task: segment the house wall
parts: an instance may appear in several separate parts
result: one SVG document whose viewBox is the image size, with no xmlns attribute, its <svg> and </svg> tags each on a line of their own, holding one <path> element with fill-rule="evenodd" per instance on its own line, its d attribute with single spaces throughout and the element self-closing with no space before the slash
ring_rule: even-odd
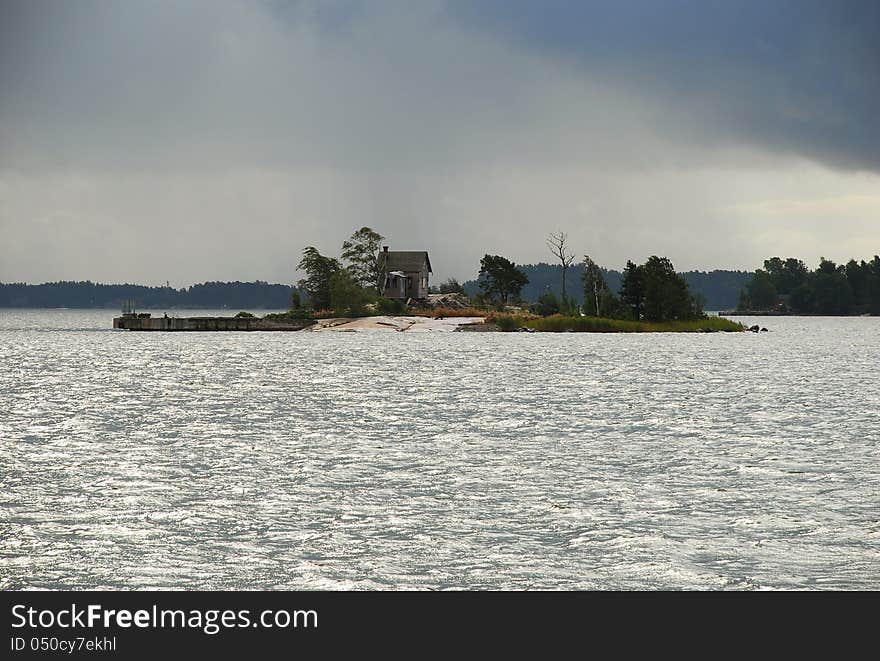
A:
<svg viewBox="0 0 880 661">
<path fill-rule="evenodd" d="M 423 268 L 419 273 L 413 274 L 416 279 L 416 286 L 414 289 L 417 293 L 415 298 L 427 298 L 428 292 L 428 275 L 427 270 Z"/>
<path fill-rule="evenodd" d="M 392 278 L 384 289 L 383 294 L 384 298 L 397 299 L 405 299 L 407 296 L 404 287 L 406 280 L 402 278 Z"/>
<path fill-rule="evenodd" d="M 408 297 L 422 299 L 427 298 L 428 292 L 428 273 L 426 268 L 424 268 L 417 272 L 407 272 L 406 274 L 410 284 Z"/>
<path fill-rule="evenodd" d="M 387 298 L 398 298 L 402 299 L 411 298 L 426 298 L 428 294 L 428 273 L 426 268 L 420 271 L 404 272 L 404 278 L 396 279 L 392 279 L 388 286 L 384 290 L 383 295 Z"/>
</svg>

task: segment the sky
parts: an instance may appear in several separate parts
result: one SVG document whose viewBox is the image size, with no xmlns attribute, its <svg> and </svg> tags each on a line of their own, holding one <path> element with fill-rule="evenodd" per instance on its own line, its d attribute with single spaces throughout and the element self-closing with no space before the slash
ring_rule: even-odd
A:
<svg viewBox="0 0 880 661">
<path fill-rule="evenodd" d="M 808 261 L 871 258 L 880 248 L 880 2 L 749 0 L 494 0 L 326 1 L 234 0 L 0 0 L 0 282 L 37 282 L 60 280 L 184 285 L 211 280 L 295 282 L 301 250 L 308 244 L 337 257 L 343 240 L 363 225 L 381 232 L 392 250 L 429 250 L 436 280 L 475 277 L 483 253 L 501 254 L 521 264 L 553 260 L 544 242 L 550 232 L 567 231 L 572 252 L 612 269 L 655 254 L 669 257 L 679 270 L 756 269 L 768 256 L 798 256 Z"/>
</svg>

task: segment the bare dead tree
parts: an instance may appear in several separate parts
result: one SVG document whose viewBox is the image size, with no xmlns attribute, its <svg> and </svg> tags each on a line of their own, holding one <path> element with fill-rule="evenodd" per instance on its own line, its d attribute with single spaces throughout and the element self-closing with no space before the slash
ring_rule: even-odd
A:
<svg viewBox="0 0 880 661">
<path fill-rule="evenodd" d="M 547 245 L 553 255 L 560 260 L 562 267 L 562 301 L 564 306 L 568 307 L 566 281 L 567 283 L 567 270 L 573 262 L 575 258 L 574 254 L 568 252 L 566 247 L 567 235 L 564 231 L 556 233 L 551 233 L 546 240 Z"/>
</svg>

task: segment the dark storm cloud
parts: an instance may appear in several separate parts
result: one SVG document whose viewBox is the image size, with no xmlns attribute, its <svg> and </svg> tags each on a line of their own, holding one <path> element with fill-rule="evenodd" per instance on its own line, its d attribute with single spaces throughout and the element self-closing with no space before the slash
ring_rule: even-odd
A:
<svg viewBox="0 0 880 661">
<path fill-rule="evenodd" d="M 677 161 L 676 151 L 730 146 L 801 156 L 833 167 L 880 169 L 880 7 L 880 3 L 785 0 L 766 2 L 703 1 L 582 2 L 503 0 L 410 3 L 333 1 L 309 2 L 58 2 L 5 2 L 0 28 L 0 164 L 20 167 L 195 167 L 247 164 L 256 167 L 424 168 L 427 153 L 436 164 L 459 167 L 477 162 L 519 160 L 525 152 L 533 162 L 563 163 L 574 153 L 598 152 L 608 164 L 622 158 L 641 164 L 652 152 Z M 677 143 L 675 149 L 654 148 L 645 134 L 629 142 L 627 126 L 648 127 L 656 138 Z M 566 76 L 564 93 L 551 85 Z"/>
<path fill-rule="evenodd" d="M 352 230 L 368 224 L 386 235 L 393 247 L 430 250 L 437 277 L 472 277 L 487 250 L 524 263 L 550 259 L 543 240 L 550 229 L 569 231 L 573 245 L 611 267 L 655 253 L 668 255 L 680 268 L 757 266 L 770 253 L 847 258 L 878 242 L 878 141 L 878 5 L 804 2 L 574 2 L 279 0 L 1 0 L 0 22 L 0 280 L 68 278 L 188 283 L 208 279 L 293 280 L 298 255 L 306 244 L 333 255 Z"/>
<path fill-rule="evenodd" d="M 705 142 L 732 139 L 782 151 L 789 151 L 836 167 L 880 169 L 880 132 L 876 123 L 880 112 L 880 3 L 875 1 L 789 0 L 734 1 L 730 0 L 656 0 L 619 2 L 490 0 L 479 2 L 453 2 L 448 11 L 460 22 L 501 36 L 532 51 L 562 60 L 588 74 L 623 84 L 680 113 L 691 132 L 700 131 Z"/>
</svg>

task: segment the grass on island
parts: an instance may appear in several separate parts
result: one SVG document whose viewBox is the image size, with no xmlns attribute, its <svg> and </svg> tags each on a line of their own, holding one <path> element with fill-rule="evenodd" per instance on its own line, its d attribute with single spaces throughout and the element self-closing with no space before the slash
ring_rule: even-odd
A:
<svg viewBox="0 0 880 661">
<path fill-rule="evenodd" d="M 488 314 L 485 309 L 471 308 L 457 308 L 440 307 L 431 309 L 412 309 L 403 313 L 409 316 L 414 316 L 438 318 L 445 317 L 453 318 L 458 317 L 484 317 Z"/>
<path fill-rule="evenodd" d="M 303 320 L 319 318 L 316 313 L 314 313 L 308 310 L 298 309 L 293 309 L 280 313 L 271 313 L 267 314 L 262 317 L 264 320 L 286 322 L 296 320 Z"/>
<path fill-rule="evenodd" d="M 608 332 L 631 333 L 660 332 L 740 332 L 748 329 L 741 324 L 721 317 L 710 317 L 695 320 L 662 322 L 630 321 L 596 317 L 577 317 L 556 315 L 542 318 L 495 314 L 486 322 L 495 322 L 502 331 L 511 331 L 523 328 L 544 332 L 591 332 L 595 333 Z"/>
<path fill-rule="evenodd" d="M 634 321 L 595 317 L 553 315 L 548 317 L 541 317 L 524 311 L 512 312 L 501 312 L 475 308 L 436 308 L 432 309 L 405 309 L 401 312 L 370 309 L 361 309 L 354 313 L 350 309 L 344 313 L 325 309 L 316 311 L 299 309 L 286 312 L 265 315 L 264 319 L 276 321 L 289 321 L 295 319 L 323 319 L 339 317 L 354 318 L 372 316 L 385 313 L 394 316 L 414 316 L 438 318 L 473 317 L 484 317 L 486 323 L 496 325 L 500 331 L 515 331 L 523 328 L 544 332 L 640 333 L 651 332 L 736 332 L 747 330 L 742 324 L 720 317 L 708 317 L 696 320 L 661 322 Z"/>
</svg>

